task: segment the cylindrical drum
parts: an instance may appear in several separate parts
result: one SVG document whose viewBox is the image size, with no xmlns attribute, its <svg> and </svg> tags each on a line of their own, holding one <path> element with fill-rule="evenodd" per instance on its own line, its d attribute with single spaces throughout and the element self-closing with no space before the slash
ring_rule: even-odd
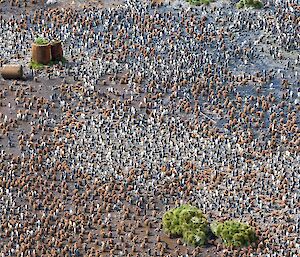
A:
<svg viewBox="0 0 300 257">
<path fill-rule="evenodd" d="M 52 60 L 55 61 L 61 61 L 63 58 L 63 54 L 62 43 L 59 41 L 55 41 L 51 43 L 51 50 Z"/>
<path fill-rule="evenodd" d="M 3 65 L 2 69 L 1 67 L 0 70 L 1 76 L 5 79 L 22 79 L 23 77 L 23 69 L 22 65 Z"/>
<path fill-rule="evenodd" d="M 50 44 L 44 45 L 40 45 L 33 43 L 32 46 L 32 60 L 37 63 L 46 65 L 50 63 L 51 59 L 51 46 Z"/>
</svg>

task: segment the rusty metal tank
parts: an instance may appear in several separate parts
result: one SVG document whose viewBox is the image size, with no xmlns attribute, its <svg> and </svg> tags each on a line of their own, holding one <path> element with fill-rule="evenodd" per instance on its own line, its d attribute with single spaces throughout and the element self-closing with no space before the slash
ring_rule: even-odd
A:
<svg viewBox="0 0 300 257">
<path fill-rule="evenodd" d="M 40 45 L 33 43 L 32 46 L 32 61 L 36 62 L 37 63 L 46 65 L 50 63 L 51 59 L 51 46 L 50 44 Z"/>
<path fill-rule="evenodd" d="M 55 41 L 51 42 L 51 49 L 52 61 L 62 61 L 63 59 L 63 50 L 61 41 Z"/>
<path fill-rule="evenodd" d="M 2 65 L 4 66 L 0 68 L 0 72 L 1 76 L 5 79 L 23 79 L 23 67 L 24 66 L 15 64 L 11 64 L 9 65 Z"/>
</svg>

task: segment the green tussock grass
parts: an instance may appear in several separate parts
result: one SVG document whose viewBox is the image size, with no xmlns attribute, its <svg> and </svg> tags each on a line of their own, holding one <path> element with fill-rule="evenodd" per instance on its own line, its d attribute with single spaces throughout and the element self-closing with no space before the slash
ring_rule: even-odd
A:
<svg viewBox="0 0 300 257">
<path fill-rule="evenodd" d="M 236 221 L 230 220 L 229 221 L 225 221 L 224 223 L 217 222 L 213 222 L 210 226 L 211 230 L 212 231 L 214 235 L 221 238 L 225 246 L 230 247 L 230 246 L 239 247 L 249 246 L 252 243 L 256 242 L 258 239 L 255 232 L 254 228 L 253 228 L 247 224 Z"/>
<path fill-rule="evenodd" d="M 209 227 L 208 222 L 206 218 L 203 214 L 198 208 L 187 205 L 183 205 L 177 208 L 172 209 L 165 213 L 162 220 L 164 232 L 168 234 L 173 237 L 183 237 L 183 240 L 188 244 L 194 246 L 200 246 L 204 245 L 207 241 L 209 233 Z"/>
<path fill-rule="evenodd" d="M 35 43 L 39 45 L 48 45 L 49 43 L 49 41 L 44 38 L 40 37 L 38 37 L 37 39 L 36 37 Z"/>
<path fill-rule="evenodd" d="M 240 9 L 243 8 L 252 8 L 259 9 L 263 7 L 263 3 L 261 1 L 257 0 L 241 0 L 237 3 L 236 7 Z"/>
<path fill-rule="evenodd" d="M 198 6 L 203 4 L 207 5 L 211 3 L 213 1 L 211 0 L 188 0 L 186 1 L 190 3 L 190 4 Z"/>
<path fill-rule="evenodd" d="M 234 247 L 238 248 L 245 247 L 258 243 L 258 237 L 254 228 L 249 225 L 248 224 L 233 220 L 222 222 L 215 221 L 210 224 L 207 219 L 203 214 L 202 211 L 195 207 L 188 205 L 181 205 L 180 207 L 169 210 L 163 215 L 162 222 L 164 232 L 173 238 L 182 237 L 184 242 L 195 247 L 207 244 L 209 239 L 213 239 L 217 237 L 221 239 L 225 247 Z"/>
<path fill-rule="evenodd" d="M 45 65 L 32 61 L 31 61 L 29 65 L 30 70 L 31 69 L 38 70 L 42 70 L 45 66 Z"/>
<path fill-rule="evenodd" d="M 48 65 L 41 64 L 36 62 L 32 60 L 31 61 L 29 65 L 29 68 L 32 69 L 37 70 L 41 70 L 48 66 L 52 66 L 60 63 L 61 61 L 62 65 L 63 65 L 69 62 L 68 61 L 67 59 L 63 57 L 62 60 L 58 61 L 50 61 Z"/>
<path fill-rule="evenodd" d="M 62 59 L 63 60 L 56 61 L 52 61 L 54 60 L 50 61 L 49 66 L 55 65 L 60 63 L 60 61 L 63 65 L 69 62 L 68 61 L 64 56 Z"/>
</svg>

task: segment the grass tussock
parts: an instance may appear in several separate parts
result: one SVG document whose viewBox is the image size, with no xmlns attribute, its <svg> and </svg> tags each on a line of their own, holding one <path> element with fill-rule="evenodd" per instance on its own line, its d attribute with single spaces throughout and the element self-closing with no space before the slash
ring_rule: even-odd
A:
<svg viewBox="0 0 300 257">
<path fill-rule="evenodd" d="M 237 3 L 236 7 L 240 9 L 243 8 L 252 8 L 259 9 L 263 7 L 263 3 L 261 1 L 257 0 L 241 0 Z"/>
<path fill-rule="evenodd" d="M 194 246 L 204 246 L 211 239 L 218 236 L 223 242 L 225 247 L 235 247 L 237 248 L 246 247 L 257 243 L 258 239 L 255 229 L 249 225 L 238 221 L 230 220 L 223 222 L 214 221 L 210 225 L 207 219 L 202 212 L 198 208 L 187 205 L 183 205 L 177 208 L 174 208 L 168 211 L 163 215 L 162 222 L 164 232 L 173 238 L 182 237 L 185 243 Z"/>
<path fill-rule="evenodd" d="M 43 65 L 45 64 L 38 63 L 32 60 L 31 61 L 29 65 L 29 68 L 35 70 L 41 70 L 48 66 L 48 67 L 50 66 L 51 68 L 51 66 L 60 64 L 64 65 L 69 62 L 68 61 L 67 59 L 63 57 L 62 60 L 58 61 L 53 61 L 53 60 L 47 65 Z"/>
<path fill-rule="evenodd" d="M 38 63 L 34 61 L 31 61 L 29 65 L 29 68 L 35 70 L 42 70 L 45 66 L 45 65 Z"/>
<path fill-rule="evenodd" d="M 209 227 L 208 222 L 206 218 L 203 214 L 198 208 L 187 205 L 183 205 L 177 208 L 172 209 L 165 213 L 163 217 L 163 228 L 166 233 L 173 237 L 183 237 L 183 240 L 188 244 L 195 246 L 199 246 L 204 245 L 207 241 L 209 233 Z"/>
<path fill-rule="evenodd" d="M 41 37 L 37 37 L 39 38 L 36 38 L 35 43 L 38 45 L 48 45 L 49 43 L 50 42 L 46 39 Z"/>
<path fill-rule="evenodd" d="M 252 227 L 247 224 L 236 221 L 230 220 L 228 221 L 223 222 L 225 223 L 217 222 L 213 222 L 210 227 L 214 235 L 221 238 L 225 246 L 230 247 L 230 246 L 239 247 L 249 246 L 251 243 L 255 243 L 257 241 L 257 237 L 255 231 Z"/>
<path fill-rule="evenodd" d="M 200 5 L 204 5 L 202 4 L 207 5 L 208 5 L 213 1 L 211 0 L 188 0 L 186 1 L 193 5 L 199 6 Z"/>
</svg>

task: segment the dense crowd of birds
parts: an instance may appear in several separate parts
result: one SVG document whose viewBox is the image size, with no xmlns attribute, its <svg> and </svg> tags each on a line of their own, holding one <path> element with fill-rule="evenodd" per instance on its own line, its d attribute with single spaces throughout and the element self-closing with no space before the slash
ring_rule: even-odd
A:
<svg viewBox="0 0 300 257">
<path fill-rule="evenodd" d="M 9 61 L 30 62 L 30 45 L 38 35 L 63 41 L 67 64 L 58 64 L 40 71 L 27 71 L 34 76 L 32 81 L 1 81 L 0 100 L 0 128 L 2 149 L 0 155 L 0 256 L 215 256 L 300 256 L 300 239 L 299 148 L 300 144 L 299 117 L 300 82 L 299 77 L 299 9 L 293 0 L 270 0 L 262 11 L 237 10 L 227 3 L 195 8 L 167 3 L 158 5 L 129 0 L 116 8 L 52 9 L 39 9 L 23 15 L 18 19 L 0 17 L 0 60 L 2 64 Z M 179 240 L 167 238 L 162 231 L 161 218 L 164 212 L 183 203 L 189 203 L 200 208 L 211 219 L 222 220 L 231 218 L 245 221 L 255 227 L 260 239 L 257 247 L 251 246 L 241 249 L 226 249 L 217 241 L 211 242 L 213 250 L 188 247 Z M 7 152 L 15 147 L 17 154 Z M 43 94 L 43 87 L 48 87 L 48 92 Z"/>
</svg>

